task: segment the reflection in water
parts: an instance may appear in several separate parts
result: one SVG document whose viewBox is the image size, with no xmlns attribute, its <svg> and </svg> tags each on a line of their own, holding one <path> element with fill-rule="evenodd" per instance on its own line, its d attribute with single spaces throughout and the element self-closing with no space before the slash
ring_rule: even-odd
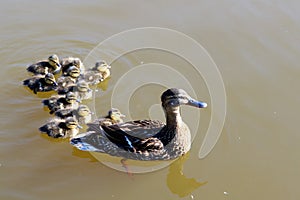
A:
<svg viewBox="0 0 300 200">
<path fill-rule="evenodd" d="M 167 175 L 167 185 L 171 192 L 178 195 L 180 197 L 184 197 L 190 194 L 195 190 L 201 186 L 205 185 L 208 181 L 202 182 L 198 182 L 196 179 L 192 178 L 187 178 L 183 173 L 183 165 L 188 158 L 189 156 L 189 151 L 187 154 L 179 158 L 171 164 L 169 168 L 169 172 Z M 73 150 L 72 155 L 75 156 L 82 158 L 89 158 L 91 163 L 92 162 L 98 162 L 100 161 L 93 156 L 93 155 L 86 151 L 81 151 L 74 147 L 73 146 Z M 129 176 L 130 179 L 134 180 L 133 178 L 133 174 L 127 172 Z M 130 171 L 130 166 L 128 166 L 128 167 Z"/>
<path fill-rule="evenodd" d="M 180 197 L 184 197 L 190 194 L 196 189 L 203 185 L 204 185 L 208 182 L 207 181 L 203 182 L 198 182 L 196 179 L 192 178 L 187 178 L 183 173 L 183 165 L 189 156 L 189 151 L 188 153 L 178 159 L 170 165 L 169 172 L 167 176 L 167 184 L 171 192 L 178 195 Z"/>
</svg>

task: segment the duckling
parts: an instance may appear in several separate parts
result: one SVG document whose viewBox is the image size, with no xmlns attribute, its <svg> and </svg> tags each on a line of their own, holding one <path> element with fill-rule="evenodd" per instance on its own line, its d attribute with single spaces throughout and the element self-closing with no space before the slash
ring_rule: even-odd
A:
<svg viewBox="0 0 300 200">
<path fill-rule="evenodd" d="M 85 71 L 80 78 L 81 79 L 85 80 L 87 82 L 92 85 L 95 85 L 103 81 L 108 77 L 110 76 L 110 70 L 111 66 L 110 66 L 104 61 L 98 61 L 93 68 L 91 68 Z"/>
<path fill-rule="evenodd" d="M 60 63 L 62 67 L 62 73 L 66 72 L 67 70 L 70 66 L 74 66 L 78 68 L 82 72 L 84 72 L 84 66 L 82 62 L 79 58 L 73 57 L 66 57 L 68 58 L 63 58 Z"/>
<path fill-rule="evenodd" d="M 74 66 L 70 66 L 63 74 L 63 76 L 59 77 L 57 82 L 59 90 L 62 90 L 67 88 L 72 85 L 76 83 L 78 78 L 80 75 L 80 69 Z"/>
<path fill-rule="evenodd" d="M 89 86 L 87 82 L 83 80 L 79 80 L 77 83 L 76 89 L 74 90 L 79 98 L 82 100 L 84 100 L 91 99 L 92 97 L 92 91 Z"/>
<path fill-rule="evenodd" d="M 92 70 L 98 72 L 100 72 L 102 76 L 103 81 L 104 80 L 110 76 L 110 70 L 111 66 L 107 64 L 104 60 L 103 60 L 96 62 L 95 66 L 90 70 Z"/>
<path fill-rule="evenodd" d="M 80 75 L 81 74 L 80 69 L 73 65 L 71 66 L 69 66 L 66 70 L 65 68 L 65 73 L 64 71 L 63 76 L 67 76 L 73 78 L 74 80 L 78 80 L 77 79 Z"/>
<path fill-rule="evenodd" d="M 78 97 L 82 100 L 86 100 L 92 98 L 92 91 L 89 87 L 88 83 L 87 82 L 83 80 L 80 80 L 76 83 L 78 84 L 70 84 L 69 86 L 64 88 L 62 87 L 58 89 L 58 94 L 65 94 L 70 91 L 75 92 Z"/>
<path fill-rule="evenodd" d="M 36 94 L 38 93 L 36 92 L 42 92 L 54 90 L 57 88 L 57 83 L 53 74 L 49 73 L 45 74 L 47 75 L 36 75 L 31 78 L 27 79 L 23 81 L 23 85 L 26 86 Z"/>
<path fill-rule="evenodd" d="M 48 60 L 46 60 L 40 61 L 34 64 L 30 65 L 27 69 L 27 71 L 32 73 L 36 75 L 40 74 L 44 75 L 48 73 L 51 73 L 56 74 L 60 72 L 61 66 L 59 62 L 59 59 L 57 55 L 55 54 L 54 54 L 50 56 L 49 55 Z"/>
<path fill-rule="evenodd" d="M 77 109 L 79 105 L 78 104 L 80 101 L 73 92 L 69 92 L 65 95 L 56 95 L 42 101 L 43 104 L 49 108 L 49 113 L 52 114 L 56 111 L 60 109 L 68 108 L 72 107 L 71 108 Z"/>
<path fill-rule="evenodd" d="M 40 131 L 46 133 L 47 133 L 48 136 L 55 138 L 62 138 L 73 137 L 77 135 L 79 131 L 79 128 L 81 128 L 77 121 L 74 117 L 69 117 L 65 119 L 53 118 L 44 125 L 39 128 Z"/>
<path fill-rule="evenodd" d="M 68 117 L 75 117 L 80 124 L 85 124 L 90 122 L 91 120 L 91 116 L 92 112 L 90 110 L 88 106 L 81 104 L 77 109 L 69 108 L 57 110 L 55 113 L 56 116 L 62 119 L 64 119 Z"/>
<path fill-rule="evenodd" d="M 86 70 L 79 78 L 80 80 L 84 80 L 86 82 L 91 85 L 96 85 L 103 81 L 104 80 L 102 74 L 100 72 L 94 71 L 90 69 Z"/>
<path fill-rule="evenodd" d="M 122 123 L 123 121 L 123 119 L 121 119 L 127 117 L 121 113 L 117 108 L 113 108 L 109 110 L 108 115 L 102 118 L 96 120 L 96 122 L 98 122 L 101 127 L 103 125 L 108 126 L 113 124 Z"/>
</svg>

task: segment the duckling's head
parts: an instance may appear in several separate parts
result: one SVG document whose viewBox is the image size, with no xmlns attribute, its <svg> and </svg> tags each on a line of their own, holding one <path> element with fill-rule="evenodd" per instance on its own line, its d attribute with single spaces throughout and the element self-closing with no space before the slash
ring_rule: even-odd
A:
<svg viewBox="0 0 300 200">
<path fill-rule="evenodd" d="M 91 90 L 89 87 L 88 83 L 86 81 L 82 80 L 80 80 L 79 82 L 78 80 L 77 87 L 78 91 L 81 92 L 87 92 Z"/>
<path fill-rule="evenodd" d="M 69 104 L 70 103 L 80 102 L 80 100 L 79 100 L 74 92 L 68 92 L 66 95 L 66 100 Z"/>
<path fill-rule="evenodd" d="M 51 73 L 47 73 L 45 76 L 45 82 L 49 85 L 57 86 L 57 83 L 53 74 Z"/>
<path fill-rule="evenodd" d="M 87 116 L 91 114 L 91 112 L 88 106 L 84 105 L 80 105 L 78 108 L 78 115 L 82 117 L 83 117 Z"/>
<path fill-rule="evenodd" d="M 59 71 L 61 69 L 61 65 L 60 65 L 58 56 L 56 54 L 52 54 L 54 55 L 49 56 L 48 61 L 49 59 L 49 64 L 53 67 L 54 71 Z"/>
<path fill-rule="evenodd" d="M 121 123 L 123 122 L 123 118 L 126 117 L 125 115 L 121 113 L 118 109 L 114 108 L 113 108 L 109 110 L 108 114 L 111 119 L 116 123 Z"/>
<path fill-rule="evenodd" d="M 67 75 L 73 78 L 78 78 L 80 75 L 80 69 L 75 66 L 71 66 L 67 69 L 66 74 Z"/>
<path fill-rule="evenodd" d="M 179 106 L 182 105 L 188 105 L 199 108 L 203 108 L 207 107 L 207 103 L 199 101 L 196 100 L 190 97 L 183 89 L 172 88 L 167 90 L 162 94 L 161 99 L 163 108 L 168 111 L 169 110 L 175 111 L 179 110 Z"/>
<path fill-rule="evenodd" d="M 72 63 L 74 66 L 80 69 L 82 65 L 82 63 L 80 59 L 78 58 L 74 58 L 73 62 Z"/>
<path fill-rule="evenodd" d="M 65 123 L 67 128 L 72 129 L 80 128 L 80 127 L 77 121 L 74 117 L 68 117 L 67 119 L 66 117 Z"/>
<path fill-rule="evenodd" d="M 95 67 L 94 67 L 97 71 L 101 72 L 105 72 L 110 71 L 108 70 L 112 67 L 106 63 L 106 62 L 102 60 L 100 61 L 99 61 L 95 63 Z"/>
</svg>

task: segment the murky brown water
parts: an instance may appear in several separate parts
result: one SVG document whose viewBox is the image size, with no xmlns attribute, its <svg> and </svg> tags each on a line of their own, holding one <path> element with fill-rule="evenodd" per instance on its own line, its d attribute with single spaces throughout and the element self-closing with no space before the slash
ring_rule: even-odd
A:
<svg viewBox="0 0 300 200">
<path fill-rule="evenodd" d="M 0 172 L 1 176 L 0 195 L 1 199 L 142 199 L 286 199 L 299 199 L 300 195 L 298 184 L 300 176 L 298 115 L 300 95 L 297 88 L 299 84 L 300 15 L 298 11 L 300 5 L 298 1 L 244 1 L 202 2 L 192 1 L 188 2 L 174 1 L 155 3 L 95 1 L 51 1 L 46 2 L 28 1 L 13 1 L 2 2 L 0 10 L 1 70 L 0 76 L 1 92 L 0 101 L 1 117 Z M 98 43 L 112 35 L 128 29 L 145 26 L 155 26 L 173 29 L 185 33 L 203 45 L 208 51 L 218 66 L 225 83 L 227 98 L 227 113 L 225 125 L 219 141 L 209 156 L 199 160 L 198 153 L 203 135 L 197 134 L 191 152 L 185 157 L 175 162 L 169 167 L 150 173 L 134 175 L 132 179 L 125 173 L 114 170 L 102 164 L 88 153 L 78 151 L 65 141 L 58 142 L 39 133 L 36 129 L 50 117 L 40 103 L 42 96 L 35 96 L 21 86 L 21 81 L 29 75 L 24 71 L 28 64 L 54 53 L 60 56 L 76 56 L 84 59 L 87 55 Z M 108 108 L 112 88 L 125 67 L 131 65 L 135 59 L 159 58 L 158 52 L 153 53 L 145 51 L 137 55 L 124 56 L 118 60 L 112 70 L 112 77 L 107 84 L 106 91 L 100 93 L 101 102 L 97 111 L 104 114 Z M 143 87 L 134 94 L 134 100 L 129 104 L 133 118 L 144 118 L 143 105 Z M 210 115 L 209 109 L 201 112 L 201 122 L 207 127 Z M 144 102 L 147 109 L 158 99 L 151 93 Z M 203 100 L 209 101 L 209 96 L 204 91 Z M 150 91 L 154 88 L 145 86 L 144 91 Z"/>
</svg>

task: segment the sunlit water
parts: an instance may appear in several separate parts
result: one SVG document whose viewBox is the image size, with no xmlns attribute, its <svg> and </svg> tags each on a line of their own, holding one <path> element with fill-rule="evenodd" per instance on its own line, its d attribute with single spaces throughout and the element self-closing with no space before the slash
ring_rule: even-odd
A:
<svg viewBox="0 0 300 200">
<path fill-rule="evenodd" d="M 94 1 L 55 1 L 45 2 L 29 1 L 3 1 L 0 10 L 1 71 L 0 76 L 1 89 L 0 102 L 1 116 L 0 173 L 0 199 L 146 199 L 298 199 L 300 195 L 298 185 L 300 174 L 298 120 L 298 113 L 300 96 L 298 90 L 299 81 L 300 17 L 298 10 L 300 3 L 296 1 L 237 1 L 229 0 L 221 2 L 179 2 L 170 1 L 148 3 L 137 1 L 126 2 Z M 23 79 L 30 75 L 25 71 L 27 65 L 55 53 L 62 57 L 69 56 L 76 56 L 82 59 L 100 42 L 112 35 L 128 29 L 145 26 L 155 26 L 169 28 L 185 33 L 203 45 L 211 55 L 218 66 L 224 80 L 227 97 L 227 113 L 225 125 L 219 141 L 211 153 L 203 159 L 198 159 L 199 148 L 210 117 L 210 109 L 201 111 L 201 122 L 204 126 L 196 136 L 191 152 L 168 167 L 150 173 L 129 175 L 105 166 L 88 153 L 74 149 L 67 141 L 57 141 L 39 133 L 38 128 L 50 117 L 39 102 L 48 94 L 35 96 L 21 85 Z M 142 51 L 123 56 L 113 63 L 112 76 L 99 90 L 96 105 L 98 114 L 105 115 L 110 106 L 112 87 L 125 70 L 141 62 L 149 62 L 160 58 L 160 52 Z M 152 105 L 159 104 L 160 86 L 145 86 L 136 91 L 129 105 L 132 118 L 139 119 L 151 116 Z M 169 65 L 178 64 L 177 58 L 164 55 Z M 209 101 L 209 96 L 204 86 L 198 86 L 203 89 L 203 100 Z M 121 111 L 129 108 L 119 107 Z"/>
</svg>

